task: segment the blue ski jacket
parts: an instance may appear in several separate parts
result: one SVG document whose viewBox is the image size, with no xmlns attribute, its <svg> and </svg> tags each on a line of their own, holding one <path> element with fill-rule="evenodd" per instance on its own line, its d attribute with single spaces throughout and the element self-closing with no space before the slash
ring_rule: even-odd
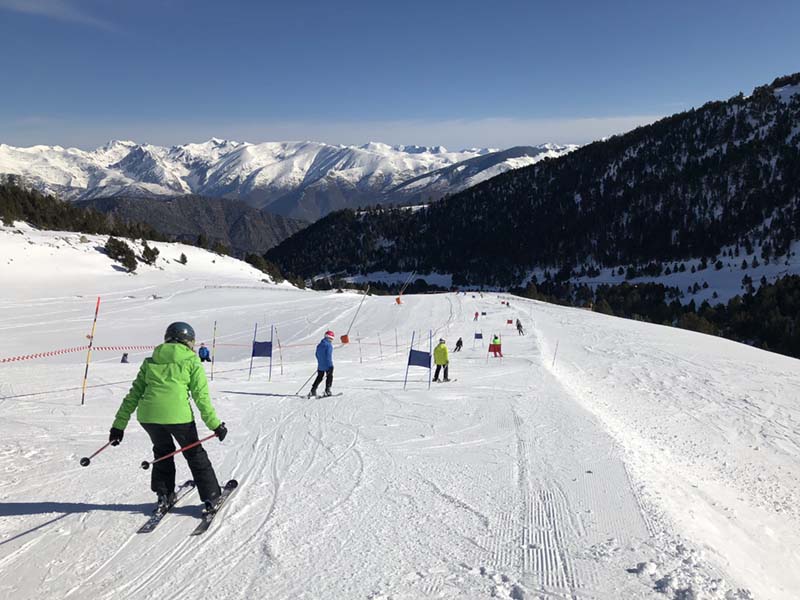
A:
<svg viewBox="0 0 800 600">
<path fill-rule="evenodd" d="M 323 338 L 316 347 L 316 357 L 319 371 L 327 371 L 333 368 L 333 343 L 327 338 Z"/>
<path fill-rule="evenodd" d="M 199 349 L 198 354 L 200 358 L 209 358 L 210 354 L 210 353 L 207 347 L 203 346 L 202 345 Z"/>
</svg>

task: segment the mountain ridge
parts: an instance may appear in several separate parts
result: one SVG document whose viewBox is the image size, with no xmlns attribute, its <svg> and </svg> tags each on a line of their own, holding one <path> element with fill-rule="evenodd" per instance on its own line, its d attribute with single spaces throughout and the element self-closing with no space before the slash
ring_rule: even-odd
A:
<svg viewBox="0 0 800 600">
<path fill-rule="evenodd" d="M 441 146 L 393 146 L 373 141 L 359 146 L 334 145 L 311 141 L 250 143 L 212 138 L 208 141 L 167 147 L 122 140 L 113 140 L 92 151 L 56 146 L 33 146 L 23 149 L 0 143 L 0 174 L 20 177 L 27 185 L 67 200 L 86 200 L 103 197 L 170 197 L 189 194 L 202 196 L 240 199 L 252 206 L 287 216 L 312 221 L 333 210 L 376 204 L 406 204 L 416 202 L 421 198 L 435 199 L 512 168 L 534 163 L 546 157 L 564 154 L 577 147 L 548 144 L 516 150 L 513 160 L 506 157 L 509 150 L 474 148 L 452 152 Z M 427 185 L 420 185 L 420 177 L 479 158 L 485 174 L 475 170 L 470 179 L 433 177 Z M 418 182 L 412 189 L 402 185 L 410 180 Z"/>
<path fill-rule="evenodd" d="M 344 211 L 328 216 L 273 248 L 266 256 L 286 270 L 308 277 L 327 273 L 360 274 L 379 271 L 452 273 L 454 285 L 525 285 L 536 270 L 558 283 L 569 282 L 575 273 L 596 271 L 605 267 L 664 268 L 662 263 L 702 257 L 710 264 L 745 253 L 752 259 L 753 248 L 760 248 L 762 260 L 774 260 L 790 251 L 791 242 L 800 239 L 800 96 L 800 73 L 776 79 L 772 84 L 757 87 L 749 97 L 740 94 L 725 101 L 715 101 L 604 141 L 594 142 L 556 160 L 544 160 L 528 167 L 506 172 L 418 211 L 380 209 L 356 213 Z M 332 228 L 339 233 L 335 238 L 324 234 Z"/>
</svg>

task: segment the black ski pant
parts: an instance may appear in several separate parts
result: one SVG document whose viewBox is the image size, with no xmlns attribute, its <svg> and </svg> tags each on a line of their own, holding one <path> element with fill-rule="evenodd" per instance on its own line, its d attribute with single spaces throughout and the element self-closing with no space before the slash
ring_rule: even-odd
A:
<svg viewBox="0 0 800 600">
<path fill-rule="evenodd" d="M 326 391 L 330 391 L 332 386 L 333 378 L 333 372 L 334 368 L 332 367 L 326 371 L 322 371 L 318 370 L 317 375 L 313 384 L 311 390 L 312 395 L 316 395 L 316 391 L 319 385 L 325 377 Z"/>
<path fill-rule="evenodd" d="M 157 459 L 177 450 L 173 443 L 173 436 L 180 448 L 198 441 L 198 435 L 195 422 L 168 425 L 145 423 L 141 424 L 150 437 L 153 444 L 154 457 Z M 183 452 L 198 490 L 201 501 L 213 500 L 220 495 L 220 488 L 216 475 L 205 450 L 200 444 Z M 151 489 L 159 495 L 172 493 L 175 488 L 176 470 L 174 456 L 152 464 Z"/>
<path fill-rule="evenodd" d="M 438 365 L 437 363 L 434 376 L 434 380 L 438 380 L 440 372 L 443 367 L 444 371 L 444 378 L 445 380 L 449 379 L 448 373 L 448 369 L 449 365 L 448 364 L 442 365 Z"/>
<path fill-rule="evenodd" d="M 200 361 L 203 362 L 211 362 L 211 361 L 210 357 L 200 357 Z"/>
</svg>

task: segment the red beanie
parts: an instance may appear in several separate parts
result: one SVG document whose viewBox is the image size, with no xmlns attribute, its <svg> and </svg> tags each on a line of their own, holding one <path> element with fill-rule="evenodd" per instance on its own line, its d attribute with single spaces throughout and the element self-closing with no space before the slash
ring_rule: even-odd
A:
<svg viewBox="0 0 800 600">
<path fill-rule="evenodd" d="M 334 332 L 330 330 L 329 330 L 325 332 L 325 337 L 327 338 L 334 339 Z"/>
</svg>

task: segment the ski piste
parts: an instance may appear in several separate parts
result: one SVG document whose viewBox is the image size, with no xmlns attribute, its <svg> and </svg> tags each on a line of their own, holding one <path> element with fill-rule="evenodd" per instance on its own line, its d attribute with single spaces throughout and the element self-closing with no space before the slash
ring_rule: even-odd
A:
<svg viewBox="0 0 800 600">
<path fill-rule="evenodd" d="M 175 501 L 164 510 L 163 510 L 158 507 L 154 510 L 153 514 L 144 525 L 141 526 L 137 533 L 148 533 L 153 531 L 167 513 L 184 497 L 193 490 L 195 489 L 195 482 L 192 480 L 188 480 L 175 489 L 176 495 Z"/>
<path fill-rule="evenodd" d="M 229 497 L 238 486 L 238 481 L 234 479 L 230 479 L 224 486 L 219 497 L 214 504 L 214 507 L 210 510 L 203 510 L 201 521 L 191 534 L 192 536 L 202 534 L 209 528 L 215 517 Z"/>
</svg>

